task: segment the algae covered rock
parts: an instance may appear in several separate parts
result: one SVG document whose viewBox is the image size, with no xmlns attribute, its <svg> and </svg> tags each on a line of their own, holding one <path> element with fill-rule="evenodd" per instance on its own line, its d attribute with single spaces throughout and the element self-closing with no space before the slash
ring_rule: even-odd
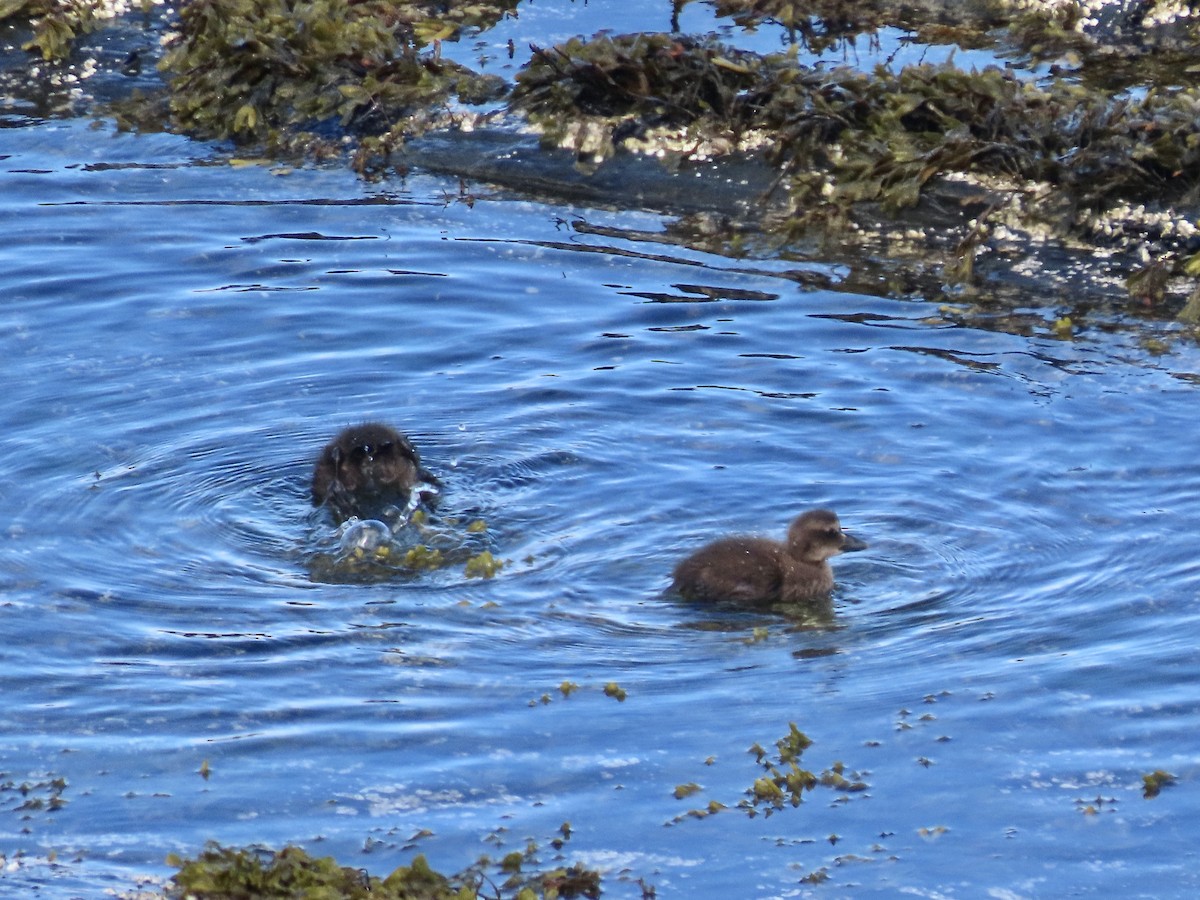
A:
<svg viewBox="0 0 1200 900">
<path fill-rule="evenodd" d="M 392 3 L 381 0 L 193 0 L 182 7 L 177 31 L 172 35 L 160 67 L 169 79 L 170 111 L 177 128 L 202 136 L 304 150 L 306 135 L 385 135 L 398 144 L 408 130 L 418 130 L 459 89 L 473 100 L 496 95 L 496 86 L 462 67 L 439 58 L 440 41 L 458 36 L 465 27 L 485 27 L 516 5 L 516 0 L 480 4 Z"/>
</svg>

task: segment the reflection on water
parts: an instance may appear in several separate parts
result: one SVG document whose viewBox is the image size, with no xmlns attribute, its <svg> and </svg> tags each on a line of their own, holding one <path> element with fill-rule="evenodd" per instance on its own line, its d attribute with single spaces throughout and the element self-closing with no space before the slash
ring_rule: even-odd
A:
<svg viewBox="0 0 1200 900">
<path fill-rule="evenodd" d="M 1188 452 L 1195 437 L 1195 347 L 1166 333 L 1167 353 L 1141 350 L 1135 330 L 1096 328 L 1071 340 L 961 326 L 921 299 L 841 293 L 797 276 L 796 261 L 721 258 L 648 241 L 665 226 L 650 214 L 555 209 L 511 199 L 444 202 L 455 186 L 419 177 L 375 188 L 337 172 L 191 165 L 192 146 L 163 136 L 114 136 L 60 123 L 52 147 L 40 129 L 7 129 L 0 203 L 15 226 L 1 250 L 0 342 L 8 370 L 0 483 L 8 514 L 0 563 L 6 648 L 0 674 L 1 853 L 29 855 L 2 876 L 20 892 L 47 877 L 54 892 L 90 894 L 160 872 L 167 851 L 195 852 L 204 841 L 300 843 L 383 875 L 421 850 L 442 869 L 552 838 L 570 820 L 565 856 L 603 867 L 607 896 L 639 896 L 643 877 L 663 895 L 768 896 L 800 890 L 804 874 L 827 868 L 834 891 L 1048 894 L 1137 890 L 1148 873 L 1190 895 L 1196 887 L 1191 845 L 1197 574 L 1186 535 L 1200 510 L 1200 484 Z M 454 546 L 490 550 L 507 563 L 494 579 L 467 578 L 461 565 L 365 578 L 312 578 L 313 552 L 339 552 L 337 526 L 308 503 L 312 461 L 330 433 L 371 418 L 406 430 L 444 486 L 437 516 Z M 778 533 L 800 509 L 832 506 L 872 548 L 837 560 L 832 621 L 694 605 L 663 596 L 674 563 L 690 549 L 727 532 Z M 814 793 L 799 808 L 751 818 L 734 808 L 760 773 L 746 748 L 784 737 L 791 721 L 813 740 L 804 764 L 866 770 L 866 793 Z M 1162 767 L 1183 783 L 1145 802 L 1140 776 Z M 685 815 L 713 800 L 732 808 L 704 819 Z M 702 793 L 677 801 L 674 787 L 692 781 Z"/>
</svg>

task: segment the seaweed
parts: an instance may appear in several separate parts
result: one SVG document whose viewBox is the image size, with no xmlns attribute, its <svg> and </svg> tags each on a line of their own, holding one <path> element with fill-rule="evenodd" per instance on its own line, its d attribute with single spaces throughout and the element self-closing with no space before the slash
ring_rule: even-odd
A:
<svg viewBox="0 0 1200 900">
<path fill-rule="evenodd" d="M 1086 15 L 1079 3 L 1033 4 L 1011 0 L 931 7 L 879 0 L 712 0 L 715 11 L 743 28 L 776 27 L 785 31 L 783 52 L 755 54 L 711 38 L 672 34 L 596 35 L 536 49 L 518 74 L 505 112 L 540 129 L 546 144 L 570 148 L 585 171 L 626 150 L 657 156 L 672 166 L 724 156 L 760 157 L 778 173 L 756 223 L 776 245 L 853 235 L 858 246 L 877 238 L 885 255 L 908 253 L 950 292 L 972 291 L 1002 234 L 1081 250 L 1105 248 L 1123 253 L 1132 301 L 1152 310 L 1185 299 L 1196 283 L 1195 213 L 1200 197 L 1200 20 L 1178 3 L 1107 4 Z M 413 136 L 495 114 L 508 85 L 441 58 L 441 44 L 515 14 L 519 1 L 463 2 L 364 0 L 191 0 L 182 5 L 161 62 L 166 89 L 117 107 L 119 122 L 146 128 L 162 125 L 207 139 L 229 140 L 277 158 L 345 156 L 363 176 L 380 177 L 395 169 L 394 155 Z M 947 62 L 896 67 L 890 58 L 869 71 L 818 58 L 828 47 L 899 28 L 902 42 L 984 46 L 1012 62 L 975 70 Z M 57 60 L 68 55 L 78 35 L 109 20 L 100 0 L 0 0 L 0 18 L 29 21 L 29 50 Z M 886 230 L 916 208 L 927 213 L 927 231 L 897 252 Z M 964 183 L 978 190 L 982 202 L 960 202 Z M 1197 299 L 1185 307 L 1184 322 L 1200 321 Z M 495 104 L 483 112 L 465 111 L 463 104 Z M 736 254 L 744 238 L 736 232 L 727 249 Z M 955 211 L 981 207 L 954 222 Z"/>
<path fill-rule="evenodd" d="M 551 143 L 583 133 L 569 123 L 598 118 L 614 144 L 625 143 L 651 125 L 686 126 L 694 142 L 715 145 L 722 136 L 748 147 L 768 144 L 770 158 L 791 176 L 792 206 L 803 216 L 816 206 L 877 201 L 891 212 L 914 205 L 932 178 L 950 173 L 982 173 L 1071 188 L 1071 208 L 1100 209 L 1118 199 L 1194 196 L 1200 183 L 1200 130 L 1195 126 L 1200 94 L 1189 90 L 1116 101 L 1064 82 L 1043 86 L 996 67 L 967 72 L 952 63 L 909 65 L 895 72 L 882 65 L 869 73 L 843 66 L 832 68 L 804 66 L 790 53 L 760 56 L 716 43 L 641 34 L 572 42 L 540 51 L 519 75 L 511 103 L 542 128 Z"/>
<path fill-rule="evenodd" d="M 29 19 L 33 35 L 22 44 L 22 49 L 37 52 L 44 61 L 61 61 L 69 55 L 77 37 L 94 31 L 105 21 L 114 15 L 111 7 L 94 0 L 0 0 L 0 22 L 12 19 Z"/>
<path fill-rule="evenodd" d="M 494 577 L 504 565 L 505 561 L 494 557 L 490 551 L 484 550 L 478 554 L 468 559 L 465 565 L 464 574 L 465 578 L 474 578 L 489 579 Z"/>
<path fill-rule="evenodd" d="M 1158 796 L 1164 786 L 1173 785 L 1176 781 L 1176 776 L 1161 769 L 1157 769 L 1152 772 L 1142 776 L 1143 786 L 1143 797 L 1147 799 L 1151 799 Z"/>
<path fill-rule="evenodd" d="M 805 794 L 821 785 L 846 794 L 866 792 L 868 785 L 855 773 L 848 773 L 843 763 L 837 761 L 819 775 L 800 766 L 803 754 L 813 742 L 792 722 L 786 735 L 775 742 L 776 753 L 772 754 L 756 742 L 748 749 L 763 771 L 744 792 L 745 796 L 735 806 L 752 818 L 761 813 L 768 817 L 786 806 L 799 807 Z M 694 808 L 674 818 L 671 824 L 676 824 L 687 818 L 703 819 L 729 807 L 713 799 L 703 808 Z M 676 786 L 673 793 L 676 799 L 683 799 L 700 792 L 701 788 L 693 781 Z"/>
<path fill-rule="evenodd" d="M 386 109 L 396 110 L 404 105 L 404 86 L 420 83 L 422 74 L 415 47 L 401 40 L 395 27 L 379 16 L 366 14 L 366 7 L 343 0 L 315 0 L 306 4 L 282 0 L 192 0 L 180 12 L 180 29 L 170 43 L 160 67 L 171 76 L 171 114 L 181 129 L 208 137 L 232 138 L 245 142 L 276 138 L 284 127 L 313 127 L 336 116 L 345 127 Z"/>
<path fill-rule="evenodd" d="M 366 582 L 416 578 L 425 573 L 461 566 L 464 579 L 494 579 L 510 561 L 494 555 L 491 549 L 494 545 L 485 519 L 477 518 L 465 523 L 455 516 L 444 516 L 423 508 L 415 508 L 406 522 L 402 517 L 388 522 L 350 518 L 335 531 L 322 537 L 323 546 L 309 558 L 310 575 L 318 580 L 340 582 Z"/>
<path fill-rule="evenodd" d="M 170 854 L 166 862 L 178 870 L 166 895 L 174 900 L 230 900 L 234 898 L 336 898 L 340 900 L 467 900 L 513 898 L 525 900 L 586 897 L 595 899 L 601 895 L 601 874 L 580 864 L 542 868 L 537 856 L 538 846 L 531 841 L 523 851 L 512 851 L 494 863 L 485 856 L 460 872 L 448 875 L 433 869 L 421 853 L 382 879 L 362 869 L 340 865 L 333 857 L 312 857 L 303 848 L 289 844 L 276 852 L 260 845 L 237 848 L 209 842 L 194 859 Z M 570 836 L 570 825 L 564 822 L 556 849 Z M 499 885 L 486 873 L 494 867 L 497 877 L 506 876 Z"/>
<path fill-rule="evenodd" d="M 615 682 L 609 682 L 604 685 L 603 693 L 607 696 L 623 703 L 627 697 L 627 692 Z"/>
<path fill-rule="evenodd" d="M 318 156 L 340 153 L 344 134 L 358 138 L 353 166 L 362 173 L 378 173 L 407 137 L 444 122 L 440 113 L 455 93 L 471 103 L 484 102 L 503 92 L 495 78 L 483 77 L 440 57 L 440 42 L 457 36 L 467 27 L 485 27 L 515 7 L 517 0 L 478 4 L 396 3 L 374 0 L 193 0 L 181 9 L 178 27 L 159 66 L 169 77 L 169 109 L 174 127 L 194 135 L 263 146 L 272 154 Z"/>
<path fill-rule="evenodd" d="M 738 95 L 759 82 L 760 57 L 708 40 L 661 34 L 601 35 L 589 41 L 575 39 L 551 48 L 533 48 L 533 56 L 517 75 L 510 107 L 526 114 L 545 134 L 548 143 L 572 146 L 579 157 L 608 158 L 616 145 L 644 137 L 654 128 L 684 129 L 701 119 L 714 130 L 736 127 Z"/>
<path fill-rule="evenodd" d="M 22 820 L 26 822 L 32 818 L 34 813 L 52 813 L 64 808 L 68 802 L 63 796 L 68 786 L 66 778 L 45 773 L 30 777 L 28 780 L 18 781 L 8 778 L 6 773 L 0 773 L 4 780 L 0 782 L 0 808 L 19 813 Z"/>
<path fill-rule="evenodd" d="M 449 879 L 430 869 L 423 856 L 417 856 L 410 866 L 399 868 L 382 881 L 362 870 L 341 866 L 331 857 L 312 858 L 300 847 L 288 846 L 273 852 L 261 847 L 227 848 L 211 842 L 195 859 L 185 859 L 173 854 L 166 861 L 178 869 L 169 897 L 203 900 L 242 897 L 280 898 L 301 896 L 316 897 L 365 898 L 369 897 L 420 898 L 430 900 L 463 900 L 477 896 L 473 885 L 454 886 Z"/>
<path fill-rule="evenodd" d="M 518 77 L 511 103 L 542 130 L 545 142 L 570 148 L 587 164 L 601 163 L 620 148 L 697 159 L 732 153 L 760 153 L 781 172 L 776 186 L 786 195 L 785 214 L 776 229 L 793 240 L 808 234 L 837 235 L 877 210 L 893 220 L 957 178 L 977 183 L 987 197 L 979 214 L 969 222 L 943 270 L 949 284 L 971 284 L 976 278 L 975 259 L 998 227 L 1130 248 L 1150 237 L 1164 246 L 1160 264 L 1168 280 L 1188 274 L 1181 253 L 1195 230 L 1180 209 L 1194 208 L 1200 196 L 1200 87 L 1152 90 L 1137 98 L 1093 90 L 1066 79 L 1033 80 L 995 66 L 968 71 L 952 63 L 907 65 L 895 71 L 883 64 L 868 72 L 846 66 L 805 66 L 794 51 L 765 55 L 737 51 L 714 40 L 640 34 L 570 41 L 538 52 Z M 1130 289 L 1164 283 L 1135 272 Z"/>
</svg>

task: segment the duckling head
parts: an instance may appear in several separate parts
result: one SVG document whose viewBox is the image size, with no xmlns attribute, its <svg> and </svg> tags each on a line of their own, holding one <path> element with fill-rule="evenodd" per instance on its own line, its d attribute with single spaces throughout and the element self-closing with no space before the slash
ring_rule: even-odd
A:
<svg viewBox="0 0 1200 900">
<path fill-rule="evenodd" d="M 827 509 L 816 509 L 804 513 L 795 519 L 789 528 L 788 537 L 788 553 L 793 557 L 816 563 L 822 562 L 838 554 L 866 549 L 868 544 L 843 530 L 835 513 Z"/>
<path fill-rule="evenodd" d="M 419 457 L 414 447 L 405 437 L 390 427 L 374 423 L 347 428 L 327 445 L 318 461 L 314 474 L 312 490 L 314 505 L 319 505 L 329 498 L 337 502 L 347 501 L 355 497 L 388 493 L 406 496 L 422 477 Z"/>
</svg>

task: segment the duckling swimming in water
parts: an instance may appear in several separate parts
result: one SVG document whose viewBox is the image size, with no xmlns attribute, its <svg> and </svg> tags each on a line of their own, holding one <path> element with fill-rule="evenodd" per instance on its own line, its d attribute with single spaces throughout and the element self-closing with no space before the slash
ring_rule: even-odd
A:
<svg viewBox="0 0 1200 900">
<path fill-rule="evenodd" d="M 419 454 L 407 438 L 389 426 L 372 422 L 346 428 L 325 446 L 317 461 L 312 482 L 312 502 L 315 507 L 327 502 L 339 517 L 368 514 L 371 504 L 391 502 L 403 507 L 413 501 L 414 487 L 421 492 L 416 501 L 435 494 L 439 481 L 421 466 Z"/>
<path fill-rule="evenodd" d="M 843 531 L 836 515 L 831 510 L 815 509 L 804 513 L 794 520 L 789 528 L 786 544 L 766 538 L 737 536 L 720 539 L 698 550 L 676 566 L 671 589 L 689 600 L 727 600 L 749 605 L 798 604 L 828 597 L 834 585 L 833 575 L 827 559 L 841 553 L 866 549 L 867 543 Z"/>
</svg>

